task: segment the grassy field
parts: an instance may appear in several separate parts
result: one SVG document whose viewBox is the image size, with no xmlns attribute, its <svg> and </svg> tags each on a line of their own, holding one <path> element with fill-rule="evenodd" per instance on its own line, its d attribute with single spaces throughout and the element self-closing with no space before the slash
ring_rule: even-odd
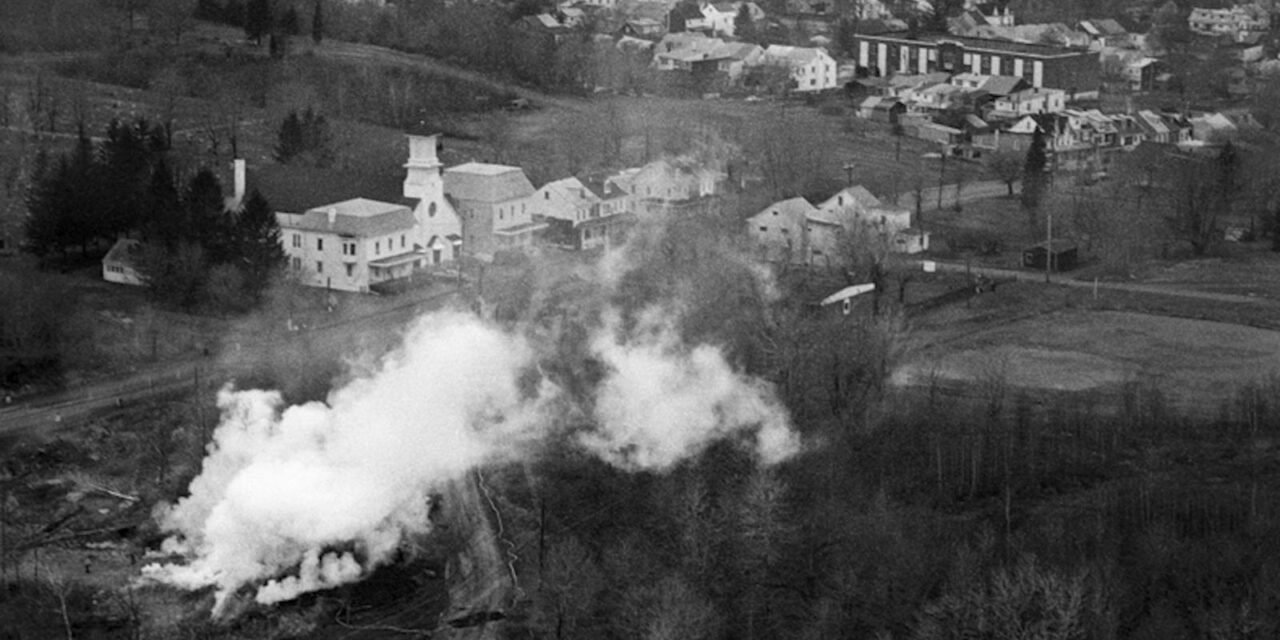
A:
<svg viewBox="0 0 1280 640">
<path fill-rule="evenodd" d="M 1128 312 L 1065 309 L 987 327 L 919 351 L 902 363 L 894 373 L 896 383 L 920 383 L 932 376 L 961 381 L 978 381 L 995 376 L 1017 387 L 1066 391 L 1113 390 L 1127 382 L 1150 384 L 1163 391 L 1176 407 L 1210 415 L 1242 386 L 1280 373 L 1280 332 L 1217 322 Z"/>
</svg>

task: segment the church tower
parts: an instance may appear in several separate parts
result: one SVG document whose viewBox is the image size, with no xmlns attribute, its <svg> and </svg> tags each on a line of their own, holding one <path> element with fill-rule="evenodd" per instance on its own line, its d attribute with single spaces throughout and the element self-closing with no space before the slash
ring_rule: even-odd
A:
<svg viewBox="0 0 1280 640">
<path fill-rule="evenodd" d="M 405 163 L 406 175 L 403 187 L 403 197 L 423 200 L 424 204 L 433 203 L 438 207 L 443 199 L 443 185 L 441 173 L 442 164 L 438 158 L 437 149 L 439 134 L 421 135 L 409 134 L 409 160 Z"/>
</svg>

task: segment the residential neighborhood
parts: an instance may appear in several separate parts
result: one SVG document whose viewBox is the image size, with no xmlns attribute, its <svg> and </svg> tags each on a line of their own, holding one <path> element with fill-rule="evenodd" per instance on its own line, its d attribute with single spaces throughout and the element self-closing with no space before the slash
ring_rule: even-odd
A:
<svg viewBox="0 0 1280 640">
<path fill-rule="evenodd" d="M 437 637 L 475 640 L 1096 638 L 1254 640 L 1280 636 L 1280 181 L 1280 0 L 847 0 L 7 0 L 0 3 L 0 578 L 0 639 L 95 638 L 114 640 Z"/>
</svg>

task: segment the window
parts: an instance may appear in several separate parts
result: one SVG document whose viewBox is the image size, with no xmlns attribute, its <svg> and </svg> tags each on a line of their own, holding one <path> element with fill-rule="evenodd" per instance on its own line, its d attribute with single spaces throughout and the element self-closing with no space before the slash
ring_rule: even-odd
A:
<svg viewBox="0 0 1280 640">
<path fill-rule="evenodd" d="M 404 234 L 402 234 L 400 238 L 400 246 L 401 248 L 405 248 L 406 244 L 406 238 Z"/>
<path fill-rule="evenodd" d="M 291 268 L 295 271 L 300 271 L 302 267 L 301 258 L 297 257 L 293 257 L 291 260 Z"/>
<path fill-rule="evenodd" d="M 316 269 L 317 273 L 324 273 L 323 261 L 317 261 L 316 264 Z"/>
<path fill-rule="evenodd" d="M 346 274 L 348 278 L 353 277 L 354 273 L 354 264 L 349 263 L 345 265 L 346 269 Z"/>
<path fill-rule="evenodd" d="M 356 244 L 353 242 L 343 242 L 342 252 L 344 256 L 345 255 L 356 256 Z"/>
<path fill-rule="evenodd" d="M 292 247 L 297 248 L 301 248 L 302 244 L 302 239 L 300 234 L 294 233 L 292 236 Z"/>
<path fill-rule="evenodd" d="M 550 195 L 549 191 L 545 192 L 544 193 L 544 200 L 549 200 Z"/>
<path fill-rule="evenodd" d="M 760 226 L 758 230 L 762 233 L 767 233 L 769 227 L 765 226 Z"/>
<path fill-rule="evenodd" d="M 430 202 L 428 208 L 428 216 L 433 218 L 436 213 L 437 207 L 436 202 Z"/>
<path fill-rule="evenodd" d="M 375 255 L 380 255 L 380 241 L 376 241 L 375 244 Z"/>
<path fill-rule="evenodd" d="M 323 238 L 317 238 L 317 250 L 323 251 L 324 248 L 323 243 Z"/>
</svg>

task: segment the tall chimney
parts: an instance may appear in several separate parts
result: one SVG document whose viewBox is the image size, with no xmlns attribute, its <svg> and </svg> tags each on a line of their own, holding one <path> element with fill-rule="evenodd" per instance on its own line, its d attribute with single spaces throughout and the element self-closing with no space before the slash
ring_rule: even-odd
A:
<svg viewBox="0 0 1280 640">
<path fill-rule="evenodd" d="M 241 158 L 233 159 L 234 202 L 239 203 L 244 201 L 246 187 L 245 160 Z"/>
<path fill-rule="evenodd" d="M 336 208 L 331 207 L 327 211 L 328 225 L 330 229 L 335 225 L 336 221 L 336 217 L 337 213 Z"/>
</svg>

